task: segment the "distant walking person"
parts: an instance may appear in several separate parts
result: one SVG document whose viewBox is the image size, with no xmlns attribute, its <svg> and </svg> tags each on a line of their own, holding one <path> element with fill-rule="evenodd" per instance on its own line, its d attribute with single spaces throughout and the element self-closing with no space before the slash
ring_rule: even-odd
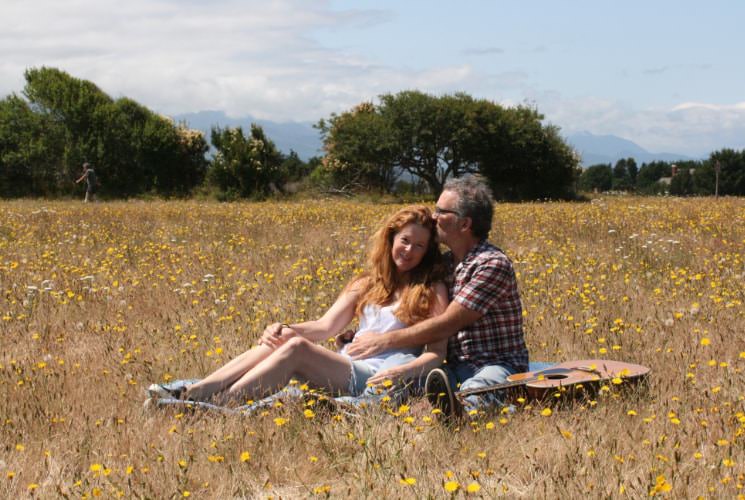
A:
<svg viewBox="0 0 745 500">
<path fill-rule="evenodd" d="M 94 170 L 90 164 L 86 162 L 83 166 L 84 173 L 80 178 L 76 180 L 76 184 L 81 182 L 81 181 L 85 180 L 87 184 L 86 193 L 85 197 L 84 202 L 95 201 L 95 193 L 97 189 L 98 184 L 97 177 Z"/>
</svg>

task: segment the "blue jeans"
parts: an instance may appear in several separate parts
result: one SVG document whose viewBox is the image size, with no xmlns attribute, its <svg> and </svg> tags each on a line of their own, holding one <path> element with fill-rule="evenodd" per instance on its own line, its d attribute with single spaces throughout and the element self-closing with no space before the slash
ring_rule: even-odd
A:
<svg viewBox="0 0 745 500">
<path fill-rule="evenodd" d="M 443 367 L 448 375 L 451 386 L 455 392 L 470 389 L 476 389 L 507 382 L 507 377 L 515 372 L 511 367 L 504 365 L 489 365 L 477 368 L 469 363 L 458 363 L 451 365 L 447 365 Z M 503 402 L 500 398 L 501 392 L 491 392 L 482 394 L 468 396 L 463 401 L 465 414 L 475 410 L 480 410 L 502 406 Z"/>
<path fill-rule="evenodd" d="M 469 363 L 457 363 L 452 365 L 446 365 L 442 367 L 448 374 L 450 385 L 456 391 L 461 390 L 482 388 L 487 386 L 505 383 L 508 376 L 517 372 L 507 365 L 489 365 L 477 368 Z M 503 406 L 504 402 L 501 398 L 504 392 L 498 391 L 469 396 L 464 399 L 464 412 L 468 413 L 473 410 L 481 410 Z M 536 371 L 546 369 L 553 365 L 552 363 L 540 362 L 530 362 L 529 371 Z"/>
</svg>

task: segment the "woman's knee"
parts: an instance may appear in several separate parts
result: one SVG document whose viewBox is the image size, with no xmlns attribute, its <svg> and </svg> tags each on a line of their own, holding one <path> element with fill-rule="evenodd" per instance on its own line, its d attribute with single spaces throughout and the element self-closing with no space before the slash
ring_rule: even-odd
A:
<svg viewBox="0 0 745 500">
<path fill-rule="evenodd" d="M 302 337 L 293 337 L 280 347 L 278 351 L 281 351 L 287 353 L 307 352 L 314 344 L 310 341 Z"/>
</svg>

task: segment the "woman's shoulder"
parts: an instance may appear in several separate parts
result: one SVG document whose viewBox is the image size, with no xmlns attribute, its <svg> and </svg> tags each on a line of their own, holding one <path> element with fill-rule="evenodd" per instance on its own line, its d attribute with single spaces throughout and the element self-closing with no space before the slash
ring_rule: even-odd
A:
<svg viewBox="0 0 745 500">
<path fill-rule="evenodd" d="M 346 287 L 346 291 L 350 293 L 358 295 L 363 293 L 370 287 L 371 279 L 368 275 L 361 275 L 354 278 L 350 281 Z"/>
<path fill-rule="evenodd" d="M 434 282 L 431 286 L 431 289 L 434 293 L 439 294 L 443 294 L 447 295 L 448 289 L 446 284 L 442 281 L 436 281 L 438 282 Z"/>
</svg>

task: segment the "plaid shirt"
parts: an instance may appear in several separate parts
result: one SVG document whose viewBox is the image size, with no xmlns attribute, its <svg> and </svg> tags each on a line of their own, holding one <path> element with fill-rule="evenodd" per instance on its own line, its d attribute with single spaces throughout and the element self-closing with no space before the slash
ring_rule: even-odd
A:
<svg viewBox="0 0 745 500">
<path fill-rule="evenodd" d="M 448 345 L 448 363 L 468 363 L 477 368 L 493 364 L 507 365 L 517 372 L 528 372 L 528 351 L 524 340 L 521 302 L 514 271 L 511 261 L 502 251 L 484 239 L 467 253 L 463 260 L 454 268 L 453 281 L 450 287 L 450 299 L 471 310 L 483 313 L 482 317 L 473 324 L 450 337 Z M 449 253 L 445 255 L 453 269 L 453 254 Z"/>
</svg>

